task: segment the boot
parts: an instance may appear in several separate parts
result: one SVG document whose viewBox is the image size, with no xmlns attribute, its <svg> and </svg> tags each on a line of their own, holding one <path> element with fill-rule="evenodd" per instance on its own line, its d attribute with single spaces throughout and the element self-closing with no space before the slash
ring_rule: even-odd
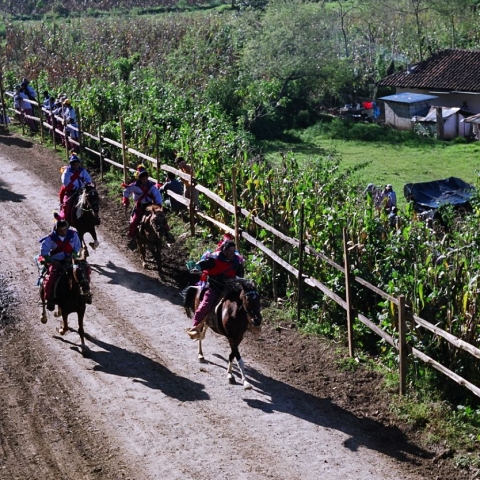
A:
<svg viewBox="0 0 480 480">
<path fill-rule="evenodd" d="M 137 247 L 137 245 L 136 238 L 134 237 L 130 239 L 127 245 L 128 248 L 132 251 L 134 251 Z"/>
</svg>

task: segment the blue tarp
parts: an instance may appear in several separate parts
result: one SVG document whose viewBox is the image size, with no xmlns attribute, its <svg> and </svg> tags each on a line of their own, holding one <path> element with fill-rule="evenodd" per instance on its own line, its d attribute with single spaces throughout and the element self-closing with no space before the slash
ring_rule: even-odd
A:
<svg viewBox="0 0 480 480">
<path fill-rule="evenodd" d="M 427 182 L 406 184 L 404 187 L 404 194 L 407 200 L 413 201 L 415 210 L 420 211 L 433 209 L 437 209 L 442 205 L 446 204 L 459 206 L 469 202 L 475 192 L 475 188 L 471 185 L 456 177 L 450 177 L 446 179 Z"/>
</svg>

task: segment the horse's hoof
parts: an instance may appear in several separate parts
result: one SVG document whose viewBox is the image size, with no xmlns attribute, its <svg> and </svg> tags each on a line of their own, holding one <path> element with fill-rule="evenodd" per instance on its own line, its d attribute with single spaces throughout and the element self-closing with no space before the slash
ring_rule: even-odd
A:
<svg viewBox="0 0 480 480">
<path fill-rule="evenodd" d="M 41 319 L 41 323 L 46 324 L 47 322 L 47 316 L 45 315 L 46 316 L 42 316 Z"/>
<path fill-rule="evenodd" d="M 68 326 L 65 330 L 63 327 L 61 327 L 58 329 L 58 333 L 63 336 L 64 335 L 66 334 L 69 329 Z"/>
<path fill-rule="evenodd" d="M 147 269 L 147 263 L 146 262 L 142 262 L 142 265 L 144 269 Z"/>
<path fill-rule="evenodd" d="M 246 381 L 244 381 L 244 385 L 243 386 L 244 390 L 250 390 L 254 387 L 251 384 Z"/>
</svg>

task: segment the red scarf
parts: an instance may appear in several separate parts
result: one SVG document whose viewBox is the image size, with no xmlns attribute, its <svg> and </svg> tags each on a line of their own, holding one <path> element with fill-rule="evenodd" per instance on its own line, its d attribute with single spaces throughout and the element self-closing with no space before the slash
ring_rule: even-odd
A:
<svg viewBox="0 0 480 480">
<path fill-rule="evenodd" d="M 70 242 L 74 235 L 74 233 L 72 230 L 68 230 L 64 240 L 62 241 L 58 234 L 54 231 L 51 235 L 51 238 L 57 245 L 55 249 L 50 252 L 50 256 L 56 255 L 58 253 L 62 252 L 68 255 L 73 252 L 73 247 Z"/>
</svg>

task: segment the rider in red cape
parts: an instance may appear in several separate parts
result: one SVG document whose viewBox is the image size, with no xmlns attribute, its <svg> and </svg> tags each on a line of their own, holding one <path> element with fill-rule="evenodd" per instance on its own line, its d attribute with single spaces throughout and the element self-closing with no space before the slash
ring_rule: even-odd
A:
<svg viewBox="0 0 480 480">
<path fill-rule="evenodd" d="M 195 269 L 203 271 L 202 280 L 208 279 L 206 290 L 193 318 L 193 327 L 187 332 L 192 339 L 197 338 L 201 330 L 201 324 L 207 317 L 219 297 L 225 286 L 225 281 L 237 277 L 242 277 L 244 273 L 243 259 L 236 251 L 236 243 L 229 239 L 224 239 L 220 244 L 219 248 L 205 259 L 200 261 L 196 264 Z"/>
<path fill-rule="evenodd" d="M 76 230 L 70 227 L 66 221 L 61 220 L 56 222 L 53 231 L 47 236 L 40 240 L 41 244 L 41 248 L 40 255 L 48 267 L 48 273 L 45 279 L 44 284 L 45 299 L 47 300 L 47 309 L 53 311 L 55 307 L 53 292 L 55 283 L 58 277 L 59 269 L 64 261 L 80 254 L 81 244 Z"/>
<path fill-rule="evenodd" d="M 62 168 L 62 186 L 59 192 L 59 196 L 61 204 L 61 210 L 59 218 L 64 220 L 71 221 L 71 217 L 72 205 L 75 193 L 86 184 L 92 183 L 92 180 L 89 174 L 85 168 L 81 166 L 80 158 L 74 153 L 72 153 L 69 160 L 69 166 Z"/>
<path fill-rule="evenodd" d="M 128 236 L 129 240 L 128 247 L 133 250 L 136 248 L 135 234 L 138 226 L 145 212 L 146 207 L 153 204 L 162 207 L 162 197 L 156 184 L 149 180 L 147 171 L 143 165 L 138 165 L 135 175 L 137 180 L 127 186 L 124 185 L 122 203 L 127 209 L 130 203 L 130 197 L 132 194 L 135 202 L 130 221 Z M 169 242 L 172 236 L 168 230 Z"/>
</svg>

